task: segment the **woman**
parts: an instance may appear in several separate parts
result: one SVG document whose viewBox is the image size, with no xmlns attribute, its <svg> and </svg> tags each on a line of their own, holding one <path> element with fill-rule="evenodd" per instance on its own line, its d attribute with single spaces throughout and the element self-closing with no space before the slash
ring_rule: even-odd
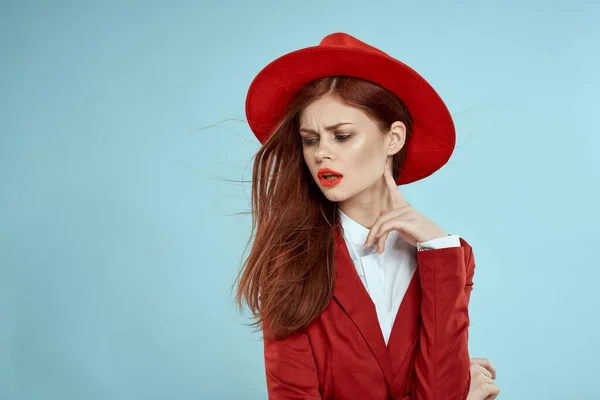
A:
<svg viewBox="0 0 600 400">
<path fill-rule="evenodd" d="M 253 171 L 252 195 L 254 244 L 238 277 L 237 301 L 248 305 L 264 335 L 264 349 L 268 394 L 271 399 L 492 399 L 498 395 L 494 370 L 487 360 L 468 358 L 468 302 L 472 288 L 475 264 L 471 246 L 456 235 L 450 235 L 410 205 L 397 187 L 425 178 L 441 168 L 451 156 L 456 141 L 453 121 L 444 103 L 430 85 L 412 69 L 379 50 L 345 33 L 327 35 L 320 44 L 284 55 L 266 66 L 251 83 L 246 103 L 249 126 L 263 145 L 256 155 Z"/>
</svg>

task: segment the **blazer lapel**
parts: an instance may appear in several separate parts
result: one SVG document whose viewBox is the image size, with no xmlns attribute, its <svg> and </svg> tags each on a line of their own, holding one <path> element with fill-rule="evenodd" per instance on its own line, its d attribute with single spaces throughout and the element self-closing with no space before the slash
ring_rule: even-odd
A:
<svg viewBox="0 0 600 400">
<path fill-rule="evenodd" d="M 336 263 L 335 267 L 336 273 L 336 286 L 334 292 L 334 296 L 347 314 L 352 320 L 365 340 L 378 362 L 388 384 L 391 388 L 393 375 L 390 357 L 380 327 L 376 312 L 375 306 L 360 279 L 357 273 L 343 237 L 335 231 L 336 251 Z"/>
<path fill-rule="evenodd" d="M 401 303 L 393 324 L 387 347 L 390 355 L 394 374 L 398 371 L 410 357 L 408 357 L 408 352 L 418 338 L 421 322 L 421 315 L 420 311 L 422 294 L 420 281 L 419 266 L 417 265 L 412 277 L 409 285 Z"/>
</svg>

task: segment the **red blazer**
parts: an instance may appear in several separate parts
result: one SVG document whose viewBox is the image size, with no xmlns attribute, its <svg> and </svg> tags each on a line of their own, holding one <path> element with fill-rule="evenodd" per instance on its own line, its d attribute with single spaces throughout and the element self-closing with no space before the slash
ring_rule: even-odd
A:
<svg viewBox="0 0 600 400">
<path fill-rule="evenodd" d="M 468 350 L 468 330 L 469 324 L 468 305 L 473 283 L 475 264 L 471 246 L 461 238 L 461 247 L 417 251 L 417 267 L 398 311 L 387 346 L 380 328 L 374 304 L 359 277 L 342 236 L 336 233 L 336 285 L 333 298 L 321 315 L 301 331 L 281 340 L 264 340 L 264 352 L 267 384 L 269 399 L 287 399 L 436 400 L 453 400 L 466 399 L 470 385 L 470 356 Z"/>
</svg>

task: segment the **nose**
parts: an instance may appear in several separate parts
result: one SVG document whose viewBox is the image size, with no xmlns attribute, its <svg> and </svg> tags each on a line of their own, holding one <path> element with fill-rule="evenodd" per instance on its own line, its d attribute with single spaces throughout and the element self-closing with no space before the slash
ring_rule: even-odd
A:
<svg viewBox="0 0 600 400">
<path fill-rule="evenodd" d="M 315 153 L 315 157 L 318 162 L 320 162 L 324 159 L 327 158 L 331 160 L 332 158 L 332 151 L 329 144 L 324 141 L 325 140 L 320 140 L 316 148 Z"/>
</svg>

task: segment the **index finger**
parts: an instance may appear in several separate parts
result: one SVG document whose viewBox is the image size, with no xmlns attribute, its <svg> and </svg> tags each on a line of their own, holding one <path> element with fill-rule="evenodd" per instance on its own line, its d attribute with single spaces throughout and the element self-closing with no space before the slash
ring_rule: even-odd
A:
<svg viewBox="0 0 600 400">
<path fill-rule="evenodd" d="M 386 162 L 384 173 L 384 177 L 387 185 L 390 192 L 393 208 L 397 209 L 406 205 L 409 205 L 403 196 L 398 187 L 392 175 L 391 167 L 391 163 Z"/>
<path fill-rule="evenodd" d="M 488 370 L 492 375 L 492 379 L 496 379 L 496 371 L 489 360 L 484 358 L 472 358 L 471 360 L 476 363 Z"/>
</svg>

